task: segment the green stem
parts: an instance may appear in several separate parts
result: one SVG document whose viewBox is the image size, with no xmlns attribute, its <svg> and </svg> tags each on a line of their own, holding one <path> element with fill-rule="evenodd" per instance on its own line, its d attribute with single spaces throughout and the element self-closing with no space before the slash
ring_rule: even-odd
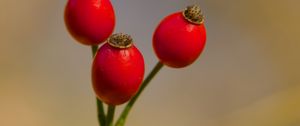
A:
<svg viewBox="0 0 300 126">
<path fill-rule="evenodd" d="M 95 55 L 98 49 L 98 46 L 93 46 L 91 47 L 92 51 L 92 57 L 94 58 Z"/>
<path fill-rule="evenodd" d="M 109 105 L 108 107 L 108 111 L 107 114 L 108 112 L 107 116 L 106 121 L 106 126 L 113 126 L 113 121 L 115 109 L 115 106 L 113 105 Z"/>
<path fill-rule="evenodd" d="M 149 83 L 153 78 L 160 70 L 163 66 L 164 65 L 160 62 L 158 62 L 154 68 L 152 70 L 145 80 L 143 82 L 139 90 L 135 96 L 131 99 L 124 109 L 116 123 L 116 126 L 124 126 L 126 119 L 131 109 L 138 98 L 143 91 Z"/>
<path fill-rule="evenodd" d="M 105 116 L 104 109 L 102 101 L 101 101 L 97 98 L 96 97 L 97 103 L 97 107 L 98 117 L 98 121 L 100 125 L 101 126 L 105 126 L 105 121 L 106 123 Z"/>
<path fill-rule="evenodd" d="M 100 101 L 97 97 L 96 99 L 97 107 L 97 111 L 98 121 L 100 125 L 101 126 L 105 126 L 105 118 L 104 107 L 102 101 Z M 93 46 L 91 47 L 92 49 L 92 54 L 93 54 L 92 56 L 94 57 L 97 51 L 98 47 L 99 46 Z"/>
</svg>

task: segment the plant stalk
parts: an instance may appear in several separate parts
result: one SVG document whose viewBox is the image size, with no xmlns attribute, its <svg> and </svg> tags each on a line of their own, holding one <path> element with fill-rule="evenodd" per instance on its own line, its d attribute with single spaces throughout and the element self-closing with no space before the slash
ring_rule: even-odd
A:
<svg viewBox="0 0 300 126">
<path fill-rule="evenodd" d="M 113 122 L 115 110 L 115 106 L 113 105 L 109 105 L 108 107 L 108 111 L 107 114 L 108 112 L 107 116 L 106 121 L 106 126 L 113 126 Z"/>
<path fill-rule="evenodd" d="M 97 109 L 97 113 L 98 121 L 100 126 L 105 126 L 105 122 L 106 120 L 105 121 L 106 116 L 105 118 L 104 107 L 102 101 L 101 101 L 97 98 L 96 97 Z M 98 49 L 98 46 L 93 46 L 91 47 L 92 49 L 92 55 L 94 59 L 94 55 L 95 56 Z"/>
</svg>

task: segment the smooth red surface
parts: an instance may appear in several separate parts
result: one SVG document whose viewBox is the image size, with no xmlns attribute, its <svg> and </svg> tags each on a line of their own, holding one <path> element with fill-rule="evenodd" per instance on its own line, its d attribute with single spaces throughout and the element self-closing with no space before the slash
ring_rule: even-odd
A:
<svg viewBox="0 0 300 126">
<path fill-rule="evenodd" d="M 100 43 L 105 41 L 112 33 L 114 29 L 115 25 L 115 16 L 113 8 L 111 4 L 110 0 L 69 0 L 66 6 L 65 11 L 65 23 L 67 27 L 68 30 L 75 39 L 81 43 L 87 45 L 97 45 Z"/>
<path fill-rule="evenodd" d="M 97 97 L 106 103 L 112 105 L 118 105 L 124 103 L 130 99 L 138 90 L 143 79 L 144 75 L 144 62 L 142 54 L 139 51 L 134 45 L 129 48 L 125 49 L 121 49 L 110 46 L 108 43 L 105 43 L 98 51 L 94 59 L 92 70 L 92 77 L 93 87 Z"/>
<path fill-rule="evenodd" d="M 199 56 L 203 50 L 206 42 L 206 32 L 204 24 L 198 25 L 191 23 L 184 19 L 182 12 L 178 12 L 170 15 L 165 18 L 159 25 L 156 29 L 153 38 L 153 44 L 154 50 L 156 54 L 162 63 L 168 66 L 176 68 L 180 68 L 185 67 L 193 63 Z"/>
</svg>

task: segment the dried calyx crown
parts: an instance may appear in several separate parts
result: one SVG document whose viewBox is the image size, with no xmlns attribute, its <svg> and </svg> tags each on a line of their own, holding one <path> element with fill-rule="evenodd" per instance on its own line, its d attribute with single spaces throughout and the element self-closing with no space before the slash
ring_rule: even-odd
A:
<svg viewBox="0 0 300 126">
<path fill-rule="evenodd" d="M 185 19 L 192 23 L 200 25 L 201 24 L 204 22 L 204 17 L 199 6 L 197 5 L 191 5 L 193 6 L 188 6 L 183 12 L 183 17 L 184 15 Z"/>
<path fill-rule="evenodd" d="M 132 41 L 133 41 L 130 35 L 121 33 L 116 33 L 118 34 L 113 34 L 110 38 L 109 36 L 108 43 L 112 46 L 118 48 L 128 48 L 132 46 Z"/>
</svg>

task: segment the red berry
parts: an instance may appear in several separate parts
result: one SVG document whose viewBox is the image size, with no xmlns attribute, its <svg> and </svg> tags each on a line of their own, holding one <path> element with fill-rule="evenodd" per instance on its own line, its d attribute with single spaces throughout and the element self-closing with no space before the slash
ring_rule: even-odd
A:
<svg viewBox="0 0 300 126">
<path fill-rule="evenodd" d="M 130 99 L 134 95 L 135 95 L 139 88 L 144 76 L 144 60 L 142 55 L 136 47 L 132 44 L 132 40 L 130 36 L 123 34 L 114 34 L 108 39 L 108 43 L 106 43 L 98 50 L 93 62 L 92 71 L 92 77 L 93 87 L 96 94 L 99 99 L 106 103 L 110 105 L 118 105 L 124 103 Z"/>
<path fill-rule="evenodd" d="M 75 39 L 81 43 L 87 45 L 97 45 L 106 40 L 112 33 L 114 29 L 115 25 L 115 16 L 113 8 L 111 4 L 110 0 L 68 0 L 68 2 L 65 9 L 65 17 L 64 15 L 66 25 L 68 30 Z"/>
<path fill-rule="evenodd" d="M 153 37 L 153 44 L 154 50 L 156 54 L 162 63 L 168 66 L 176 68 L 181 68 L 189 65 L 193 63 L 199 56 L 203 50 L 206 42 L 206 31 L 203 22 L 203 16 L 199 7 L 195 5 L 187 7 L 187 9 L 182 12 L 178 12 L 170 15 L 165 18 L 159 25 L 156 30 Z"/>
</svg>

